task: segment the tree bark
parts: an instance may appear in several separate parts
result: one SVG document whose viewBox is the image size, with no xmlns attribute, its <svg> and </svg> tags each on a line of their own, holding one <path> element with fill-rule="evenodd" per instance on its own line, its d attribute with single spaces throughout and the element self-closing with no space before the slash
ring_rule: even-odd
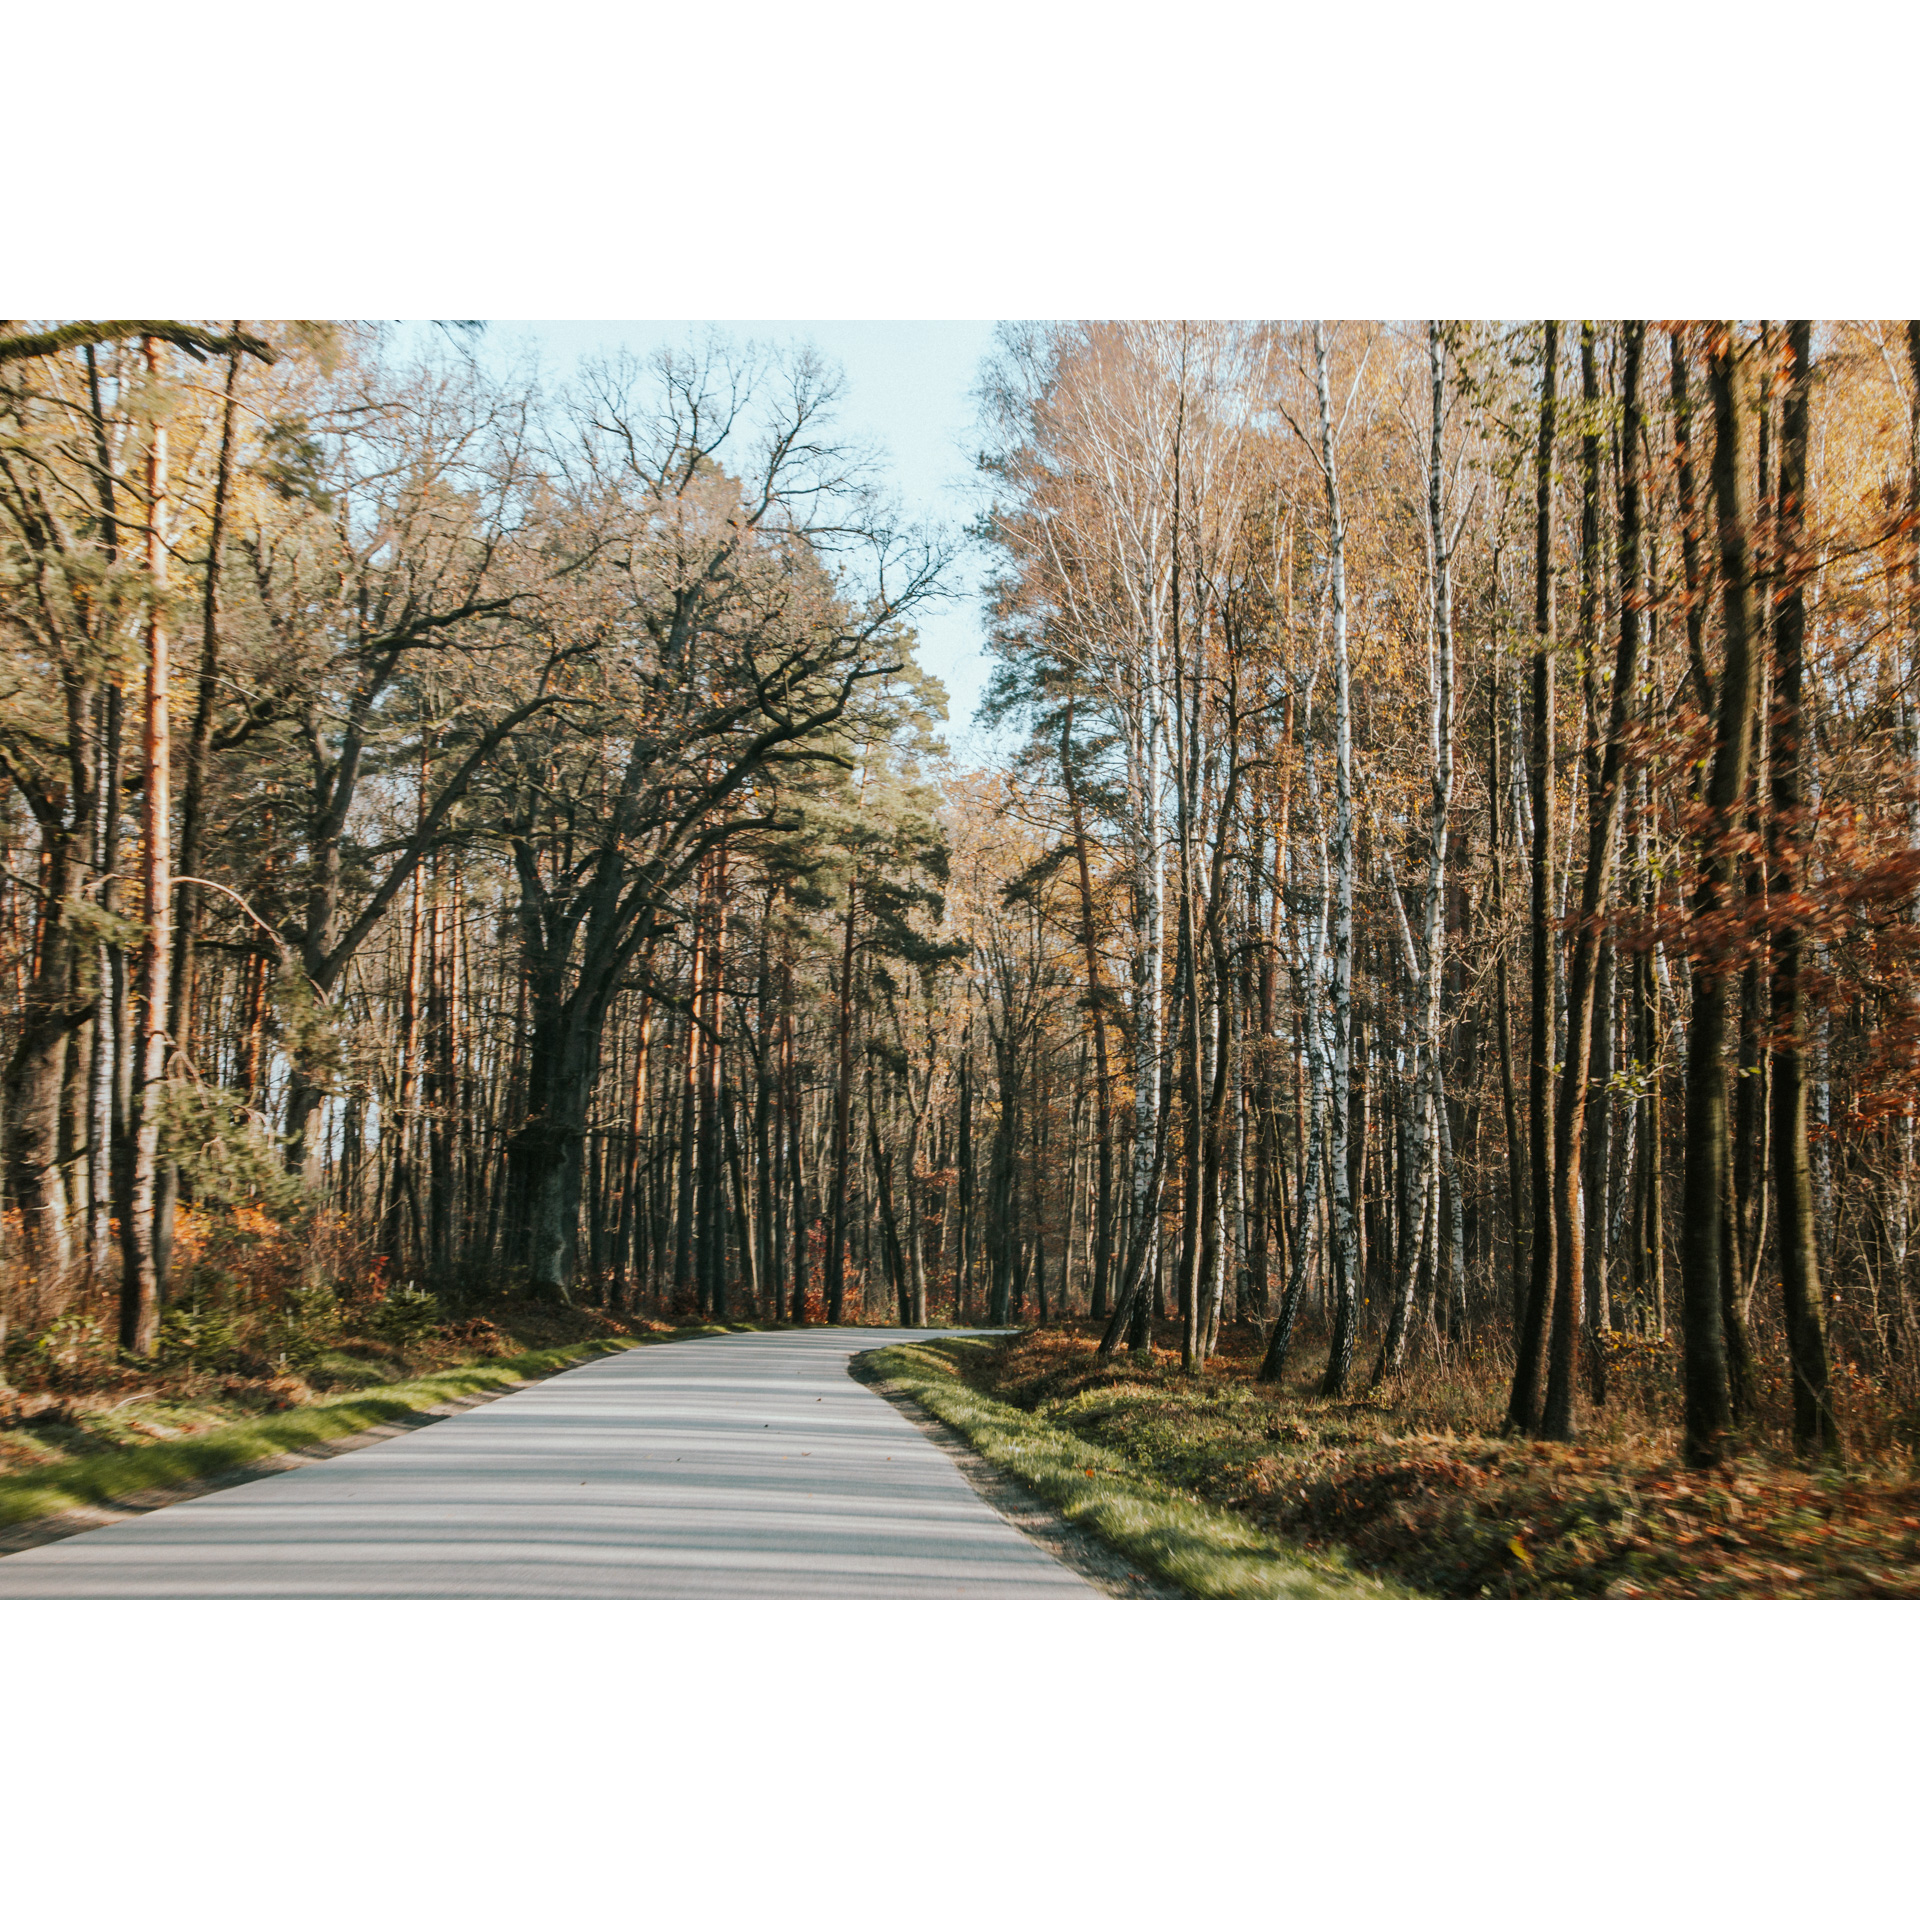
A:
<svg viewBox="0 0 1920 1920">
<path fill-rule="evenodd" d="M 1798 897 L 1780 901 L 1773 939 L 1778 1037 L 1772 1085 L 1776 1235 L 1794 1414 L 1795 1446 L 1806 1457 L 1837 1452 L 1841 1442 L 1830 1387 L 1809 1137 L 1806 1056 L 1811 1041 L 1803 975 L 1804 935 L 1795 917 Z M 1792 372 L 1784 409 L 1777 525 L 1784 582 L 1775 627 L 1776 712 L 1772 772 L 1772 858 L 1780 889 L 1800 897 L 1813 842 L 1806 779 L 1804 540 L 1812 363 L 1810 322 L 1794 321 L 1787 326 Z M 1920 391 L 1920 341 L 1916 341 L 1914 374 Z"/>
<path fill-rule="evenodd" d="M 1090 1315 L 1103 1319 L 1108 1310 L 1113 1246 L 1113 1144 L 1111 1080 L 1099 954 L 1095 926 L 1087 838 L 1078 783 L 1072 766 L 1071 742 L 1074 708 L 1070 699 L 1062 727 L 1061 763 L 1074 840 L 1080 907 L 1080 930 L 1087 977 L 1088 1015 L 1092 1033 L 1095 1062 L 1096 1163 L 1095 1180 L 1095 1232 Z"/>
<path fill-rule="evenodd" d="M 1337 1292 L 1329 1357 L 1319 1390 L 1328 1397 L 1345 1392 L 1350 1378 L 1358 1317 L 1359 1249 L 1349 1161 L 1353 935 L 1355 861 L 1352 791 L 1352 701 L 1348 648 L 1345 537 L 1335 450 L 1324 323 L 1314 322 L 1316 383 L 1320 418 L 1321 462 L 1329 513 L 1329 560 L 1333 609 L 1333 653 L 1336 687 L 1336 788 L 1332 946 L 1333 1059 L 1330 1080 L 1330 1168 L 1334 1215 L 1334 1275 Z"/>
<path fill-rule="evenodd" d="M 232 473 L 237 383 L 241 354 L 237 343 L 230 352 L 224 389 L 220 443 L 211 509 L 202 611 L 202 641 L 194 708 L 185 760 L 177 870 L 182 878 L 199 874 L 214 721 L 219 695 L 221 562 Z M 177 905 L 171 995 L 170 1028 L 183 1046 L 194 1022 L 200 889 L 190 887 Z"/>
<path fill-rule="evenodd" d="M 1416 1058 L 1417 1087 L 1412 1096 L 1421 1234 L 1437 1199 L 1439 1150 L 1444 1117 L 1436 1103 L 1443 1099 L 1440 1052 L 1446 927 L 1443 908 L 1454 769 L 1452 726 L 1454 683 L 1451 559 L 1443 508 L 1445 349 L 1438 321 L 1428 322 L 1431 434 L 1428 467 L 1428 531 L 1433 643 L 1429 713 L 1430 797 L 1428 868 L 1422 902 L 1421 951 L 1416 958 L 1408 941 L 1408 962 L 1417 962 L 1416 979 L 1420 1002 Z M 1393 1307 L 1388 1332 L 1373 1374 L 1375 1386 L 1400 1370 L 1405 1361 L 1416 1266 L 1405 1261 L 1395 1279 Z M 1435 1272 L 1438 1266 L 1438 1234 L 1428 1239 Z"/>
<path fill-rule="evenodd" d="M 167 1006 L 170 947 L 170 784 L 169 659 L 166 596 L 168 575 L 167 524 L 168 453 L 166 428 L 158 423 L 151 430 L 147 466 L 146 560 L 151 597 L 145 630 L 145 676 L 142 705 L 141 890 L 144 929 L 140 949 L 138 1007 L 140 1034 L 133 1109 L 130 1207 L 123 1228 L 123 1277 L 120 1317 L 120 1343 L 143 1358 L 155 1351 L 162 1300 L 155 1217 L 162 1098 L 168 1062 Z M 149 337 L 144 350 L 149 378 L 157 380 L 161 369 L 161 343 Z"/>
<path fill-rule="evenodd" d="M 1702 870 L 1690 917 L 1699 940 L 1690 958 L 1692 1005 L 1688 1034 L 1685 1167 L 1680 1242 L 1684 1342 L 1685 1456 L 1690 1466 L 1714 1465 L 1722 1456 L 1732 1415 L 1725 1331 L 1724 1260 L 1730 1187 L 1727 1086 L 1724 1055 L 1728 1033 L 1728 988 L 1723 925 L 1734 907 L 1740 857 L 1732 842 L 1746 798 L 1757 682 L 1751 575 L 1751 487 L 1744 355 L 1730 324 L 1718 323 L 1711 337 L 1708 361 L 1715 429 L 1712 482 L 1717 512 L 1725 652 L 1716 706 L 1716 741 L 1707 787 L 1705 820 L 1694 842 Z"/>
<path fill-rule="evenodd" d="M 835 1094 L 832 1193 L 829 1207 L 826 1284 L 827 1320 L 832 1325 L 843 1323 L 851 1143 L 853 992 L 858 888 L 858 873 L 849 873 L 836 1015 L 836 1050 L 838 1075 Z"/>
<path fill-rule="evenodd" d="M 1554 1057 L 1554 978 L 1552 938 L 1554 731 L 1553 461 L 1559 342 L 1558 322 L 1544 322 L 1543 365 L 1536 463 L 1534 711 L 1530 755 L 1532 828 L 1531 868 L 1528 1120 L 1529 1128 L 1529 1281 L 1508 1411 L 1508 1424 L 1525 1433 L 1537 1430 L 1544 1345 L 1555 1270 L 1554 1162 L 1551 1118 Z"/>
<path fill-rule="evenodd" d="M 1605 1223 L 1584 1221 L 1582 1162 L 1600 965 L 1624 783 L 1625 742 L 1640 663 L 1642 614 L 1636 591 L 1622 590 L 1608 729 L 1596 786 L 1588 797 L 1588 844 L 1574 948 L 1568 976 L 1568 1051 L 1559 1082 L 1554 1138 L 1556 1267 L 1552 1349 L 1541 1431 L 1549 1439 L 1571 1440 L 1575 1430 L 1574 1391 L 1586 1287 L 1584 1236 L 1589 1228 L 1604 1234 Z M 1623 331 L 1624 473 L 1620 530 L 1622 582 L 1637 581 L 1641 532 L 1639 453 L 1642 416 L 1639 394 L 1645 322 L 1627 322 Z M 1590 431 L 1583 455 L 1586 503 L 1583 546 L 1588 544 L 1592 561 L 1583 563 L 1583 625 L 1591 626 L 1598 596 L 1598 434 Z M 1582 340 L 1585 397 L 1590 406 L 1598 402 L 1590 322 Z"/>
</svg>

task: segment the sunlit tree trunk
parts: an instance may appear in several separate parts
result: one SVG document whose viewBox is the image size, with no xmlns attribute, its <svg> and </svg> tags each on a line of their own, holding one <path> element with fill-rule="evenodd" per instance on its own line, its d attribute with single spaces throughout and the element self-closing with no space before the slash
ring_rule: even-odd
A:
<svg viewBox="0 0 1920 1920">
<path fill-rule="evenodd" d="M 702 1034 L 698 1017 L 704 1005 L 706 950 L 703 934 L 708 888 L 708 867 L 702 862 L 693 911 L 685 1048 L 680 1091 L 679 1153 L 676 1170 L 674 1259 L 671 1285 L 677 1311 L 695 1286 L 697 1198 L 698 1192 L 697 1140 L 699 1091 L 702 1084 Z"/>
<path fill-rule="evenodd" d="M 1113 1243 L 1113 1155 L 1110 1068 L 1099 955 L 1095 927 L 1087 836 L 1078 786 L 1073 767 L 1071 742 L 1074 708 L 1070 699 L 1062 729 L 1061 764 L 1073 835 L 1080 908 L 1080 932 L 1087 979 L 1088 1017 L 1093 1038 L 1096 1151 L 1094 1179 L 1094 1246 L 1089 1313 L 1103 1319 L 1108 1311 Z"/>
<path fill-rule="evenodd" d="M 1505 1182 L 1508 1203 L 1510 1276 L 1509 1281 L 1513 1324 L 1517 1332 L 1524 1319 L 1528 1252 L 1528 1218 L 1525 1143 L 1513 1068 L 1512 1020 L 1505 910 L 1506 853 L 1512 825 L 1511 809 L 1503 805 L 1503 776 L 1500 743 L 1506 724 L 1501 702 L 1501 673 L 1497 647 L 1489 645 L 1488 794 L 1492 822 L 1490 858 L 1493 917 L 1498 939 L 1495 960 L 1497 1046 L 1507 1158 Z"/>
<path fill-rule="evenodd" d="M 1352 702 L 1348 647 L 1345 536 L 1335 449 L 1324 323 L 1314 322 L 1315 372 L 1320 421 L 1320 451 L 1328 508 L 1335 685 L 1336 804 L 1333 856 L 1332 977 L 1333 1052 L 1330 1079 L 1330 1174 L 1333 1193 L 1335 1310 L 1328 1362 L 1320 1386 L 1327 1396 L 1344 1392 L 1350 1377 L 1358 1317 L 1359 1249 L 1350 1172 L 1349 1109 L 1355 862 L 1353 805 Z"/>
<path fill-rule="evenodd" d="M 157 1259 L 155 1210 L 163 1088 L 168 1062 L 168 970 L 171 944 L 169 847 L 171 802 L 168 629 L 166 600 L 168 576 L 167 523 L 168 451 L 165 425 L 152 427 L 147 464 L 146 558 L 151 596 L 145 625 L 140 868 L 143 924 L 137 1004 L 140 1031 L 134 1099 L 130 1204 L 123 1228 L 123 1280 L 120 1319 L 121 1344 L 142 1357 L 152 1354 L 157 1337 L 163 1279 Z M 149 338 L 144 345 L 148 378 L 158 381 L 163 354 L 159 341 Z"/>
<path fill-rule="evenodd" d="M 1784 406 L 1777 526 L 1785 580 L 1776 618 L 1776 731 L 1773 744 L 1771 824 L 1774 866 L 1786 899 L 1773 938 L 1776 1006 L 1780 1037 L 1773 1065 L 1772 1092 L 1777 1239 L 1797 1449 L 1808 1456 L 1837 1450 L 1840 1438 L 1832 1407 L 1809 1142 L 1807 1060 L 1810 1038 L 1803 971 L 1804 935 L 1794 915 L 1795 896 L 1801 895 L 1812 842 L 1804 767 L 1807 747 L 1804 700 L 1806 609 L 1803 577 L 1812 354 L 1810 322 L 1794 320 L 1787 329 L 1793 375 Z M 1917 342 L 1914 371 L 1920 381 L 1920 346 Z"/>
<path fill-rule="evenodd" d="M 202 643 L 194 707 L 184 768 L 177 878 L 199 876 L 215 713 L 220 693 L 220 580 L 234 452 L 237 381 L 242 352 L 236 340 L 228 355 L 202 603 Z M 173 905 L 175 921 L 167 1026 L 177 1048 L 190 1051 L 196 1010 L 198 924 L 202 889 L 189 886 Z M 178 1184 L 178 1166 L 168 1158 L 159 1167 L 156 1203 L 156 1263 L 163 1291 L 171 1256 L 173 1210 Z"/>
<path fill-rule="evenodd" d="M 642 1286 L 645 1252 L 651 1248 L 649 1209 L 643 1200 L 643 1141 L 647 1140 L 649 1073 L 653 1013 L 652 982 L 652 951 L 644 955 L 639 971 L 641 989 L 637 1014 L 623 1166 L 621 1210 L 616 1258 L 620 1277 L 614 1296 L 616 1305 L 629 1305 Z"/>
<path fill-rule="evenodd" d="M 1546 1438 L 1571 1439 L 1575 1428 L 1574 1393 L 1585 1288 L 1583 1233 L 1605 1231 L 1605 1217 L 1583 1221 L 1581 1170 L 1600 962 L 1623 793 L 1625 744 L 1640 667 L 1642 613 L 1636 592 L 1622 590 L 1608 729 L 1596 789 L 1589 794 L 1587 853 L 1573 953 L 1568 976 L 1568 1054 L 1563 1064 L 1555 1117 L 1556 1237 L 1557 1259 L 1552 1349 L 1542 1431 Z M 1624 476 L 1620 530 L 1622 582 L 1638 581 L 1641 523 L 1639 471 L 1641 422 L 1640 385 L 1645 322 L 1627 322 L 1623 330 Z M 1588 514 L 1588 537 L 1597 546 L 1597 447 L 1587 467 L 1596 508 Z M 1583 362 L 1591 369 L 1591 331 L 1583 340 Z M 1588 374 L 1588 400 L 1597 399 L 1597 382 Z"/>
<path fill-rule="evenodd" d="M 1165 853 L 1162 831 L 1162 748 L 1164 707 L 1158 630 L 1150 627 L 1146 639 L 1141 710 L 1137 723 L 1139 759 L 1133 784 L 1140 813 L 1135 839 L 1136 979 L 1134 1018 L 1134 1131 L 1132 1177 L 1132 1241 L 1139 1249 L 1138 1261 L 1130 1245 L 1129 1264 L 1135 1275 L 1129 1290 L 1131 1317 L 1129 1343 L 1137 1352 L 1151 1348 L 1151 1308 L 1158 1273 L 1159 1168 L 1164 1159 L 1160 1117 L 1161 1029 L 1165 926 Z"/>
<path fill-rule="evenodd" d="M 795 993 L 791 942 L 783 956 L 782 1053 L 782 1081 L 785 1103 L 791 1215 L 790 1249 L 791 1263 L 788 1317 L 795 1325 L 805 1322 L 809 1263 L 811 1216 L 807 1203 L 808 1186 L 804 1135 L 804 1099 L 794 1032 Z"/>
<path fill-rule="evenodd" d="M 95 947 L 99 1002 L 95 1015 L 87 1120 L 88 1205 L 87 1258 L 89 1284 L 105 1286 L 115 1211 L 122 1206 L 114 1188 L 125 1167 L 125 1106 L 116 1097 L 127 1047 L 125 951 L 121 945 L 102 941 Z M 99 904 L 114 912 L 120 905 L 120 835 L 125 696 L 116 674 L 102 692 L 96 804 L 95 863 L 100 875 Z M 109 572 L 118 564 L 120 552 L 115 486 L 117 471 L 109 438 L 95 350 L 90 344 L 85 351 L 103 560 Z"/>
<path fill-rule="evenodd" d="M 1530 753 L 1532 813 L 1528 1120 L 1531 1191 L 1529 1211 L 1529 1279 L 1508 1412 L 1508 1423 L 1526 1433 L 1537 1429 L 1546 1332 L 1555 1270 L 1552 1086 L 1554 1063 L 1554 972 L 1552 948 L 1554 837 L 1553 832 L 1554 712 L 1553 463 L 1559 341 L 1558 322 L 1544 322 L 1542 378 L 1536 463 L 1535 563 L 1535 643 L 1533 663 L 1533 721 Z"/>
<path fill-rule="evenodd" d="M 1316 1248 L 1322 1178 L 1322 1149 L 1328 1130 L 1327 1110 L 1330 1075 L 1327 1050 L 1322 1041 L 1324 995 L 1319 973 L 1332 887 L 1324 886 L 1318 923 L 1309 936 L 1302 973 L 1300 999 L 1303 1007 L 1309 1093 L 1306 1151 L 1297 1196 L 1291 1265 L 1280 1308 L 1263 1361 L 1260 1379 L 1271 1384 L 1281 1380 Z"/>
<path fill-rule="evenodd" d="M 705 930 L 704 1000 L 697 1007 L 708 1031 L 702 1043 L 698 1104 L 696 1224 L 698 1283 L 701 1310 L 723 1318 L 727 1311 L 726 1235 L 721 1114 L 725 1004 L 723 989 L 728 909 L 728 853 L 724 843 L 711 858 L 712 877 Z"/>
<path fill-rule="evenodd" d="M 1725 1336 L 1725 1211 L 1730 1201 L 1728 1091 L 1724 1058 L 1729 1022 L 1726 967 L 1708 946 L 1692 955 L 1686 1096 L 1686 1149 L 1680 1245 L 1684 1337 L 1685 1453 L 1689 1465 L 1711 1465 L 1721 1457 L 1732 1412 Z M 1707 933 L 1734 904 L 1740 857 L 1731 842 L 1744 806 L 1750 763 L 1758 664 L 1750 567 L 1752 476 L 1748 448 L 1745 356 L 1730 324 L 1715 323 L 1708 358 L 1715 429 L 1712 481 L 1717 513 L 1725 653 L 1718 692 L 1715 747 L 1706 792 L 1707 818 L 1696 841 L 1702 876 L 1691 907 L 1694 926 Z"/>
<path fill-rule="evenodd" d="M 1452 724 L 1454 673 L 1451 556 L 1443 508 L 1445 353 L 1439 322 L 1428 322 L 1431 417 L 1427 508 L 1432 620 L 1429 719 L 1430 794 L 1428 866 L 1422 901 L 1420 954 L 1407 953 L 1420 996 L 1418 1032 L 1418 1088 L 1412 1096 L 1417 1216 L 1424 1225 L 1435 1205 L 1444 1110 L 1440 1049 L 1446 927 L 1443 909 L 1454 770 Z M 1405 1360 L 1418 1261 L 1404 1261 L 1394 1279 L 1394 1301 L 1388 1331 L 1373 1376 L 1374 1385 L 1400 1370 Z M 1429 1255 L 1438 1270 L 1437 1235 Z"/>
</svg>

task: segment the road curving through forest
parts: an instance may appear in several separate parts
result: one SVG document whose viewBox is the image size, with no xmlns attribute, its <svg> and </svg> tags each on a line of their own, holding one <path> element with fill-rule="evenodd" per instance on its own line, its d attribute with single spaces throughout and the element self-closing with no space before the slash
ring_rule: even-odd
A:
<svg viewBox="0 0 1920 1920">
<path fill-rule="evenodd" d="M 952 1460 L 894 1408 L 848 1376 L 855 1354 L 925 1336 L 882 1328 L 819 1327 L 634 1348 L 372 1447 L 191 1500 L 0 1560 L 0 1598 L 1099 1599 L 1103 1593 L 1007 1522 L 974 1491 Z"/>
</svg>

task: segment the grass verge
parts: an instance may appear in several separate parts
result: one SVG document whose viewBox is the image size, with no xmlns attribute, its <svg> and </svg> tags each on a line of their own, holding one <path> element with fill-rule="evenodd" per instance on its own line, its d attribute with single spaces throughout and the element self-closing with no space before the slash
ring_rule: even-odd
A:
<svg viewBox="0 0 1920 1920">
<path fill-rule="evenodd" d="M 1064 1432 L 1036 1414 L 990 1398 L 966 1382 L 962 1365 L 1000 1342 L 954 1339 L 885 1348 L 866 1357 L 871 1378 L 909 1394 L 995 1465 L 1013 1474 L 1057 1510 L 1139 1564 L 1200 1598 L 1352 1599 L 1402 1597 L 1382 1579 L 1355 1572 L 1336 1554 L 1311 1555 L 1283 1548 L 1245 1521 L 1183 1489 L 1152 1478 L 1118 1455 Z"/>
<path fill-rule="evenodd" d="M 40 1518 L 74 1506 L 94 1504 L 231 1471 L 275 1455 L 344 1438 L 368 1428 L 475 1394 L 519 1385 L 591 1359 L 649 1342 L 631 1338 L 606 1338 L 563 1347 L 491 1359 L 365 1391 L 349 1392 L 261 1418 L 233 1422 L 201 1435 L 120 1448 L 0 1478 L 0 1527 Z"/>
<path fill-rule="evenodd" d="M 1685 1471 L 1674 1458 L 1672 1436 L 1650 1430 L 1625 1379 L 1602 1408 L 1582 1408 L 1591 1428 L 1578 1444 L 1559 1444 L 1501 1435 L 1506 1385 L 1494 1363 L 1456 1354 L 1449 1369 L 1414 1373 L 1382 1390 L 1329 1401 L 1316 1390 L 1325 1350 L 1304 1343 L 1289 1383 L 1259 1382 L 1260 1328 L 1229 1327 L 1203 1378 L 1184 1377 L 1177 1351 L 1100 1357 L 1097 1326 L 1057 1324 L 995 1342 L 960 1365 L 967 1384 L 987 1398 L 1119 1458 L 1134 1473 L 1193 1493 L 1286 1550 L 1340 1554 L 1343 1563 L 1439 1598 L 1920 1597 L 1920 1477 L 1906 1451 L 1813 1471 L 1753 1444 L 1713 1471 Z"/>
</svg>

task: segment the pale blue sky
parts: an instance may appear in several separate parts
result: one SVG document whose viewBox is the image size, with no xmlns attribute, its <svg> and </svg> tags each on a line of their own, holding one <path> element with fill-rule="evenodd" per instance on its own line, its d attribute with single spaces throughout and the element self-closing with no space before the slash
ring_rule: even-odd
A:
<svg viewBox="0 0 1920 1920">
<path fill-rule="evenodd" d="M 762 321 L 715 322 L 739 338 L 791 344 L 809 339 L 846 372 L 841 424 L 880 446 L 909 519 L 946 522 L 956 535 L 977 509 L 965 490 L 971 474 L 966 451 L 974 426 L 973 389 L 993 339 L 991 321 Z M 959 597 L 925 611 L 919 622 L 921 663 L 946 684 L 950 709 L 948 736 L 959 748 L 987 676 L 977 562 L 963 547 L 954 575 Z M 705 329 L 705 321 L 490 321 L 485 350 L 504 357 L 532 345 L 549 374 L 569 375 L 581 358 L 629 349 L 643 355 L 664 344 L 681 344 Z"/>
</svg>

